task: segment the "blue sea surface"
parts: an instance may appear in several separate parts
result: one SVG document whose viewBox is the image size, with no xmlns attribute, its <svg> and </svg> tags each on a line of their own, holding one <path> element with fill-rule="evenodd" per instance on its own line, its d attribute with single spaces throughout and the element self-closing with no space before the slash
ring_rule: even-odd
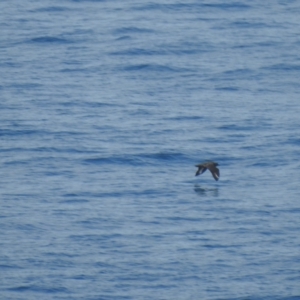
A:
<svg viewBox="0 0 300 300">
<path fill-rule="evenodd" d="M 55 0 L 1 0 L 0 5 L 0 176 L 0 299 L 80 299 L 93 300 L 126 299 L 290 300 L 300 299 L 300 32 L 300 1 L 195 1 L 165 0 L 161 1 Z M 209 171 L 195 178 L 195 165 L 208 160 L 219 162 L 220 181 L 215 181 Z"/>
</svg>

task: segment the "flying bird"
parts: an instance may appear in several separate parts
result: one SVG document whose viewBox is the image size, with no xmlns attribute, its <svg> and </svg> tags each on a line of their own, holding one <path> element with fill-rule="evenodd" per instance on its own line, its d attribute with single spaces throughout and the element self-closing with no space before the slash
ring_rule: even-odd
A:
<svg viewBox="0 0 300 300">
<path fill-rule="evenodd" d="M 196 176 L 200 175 L 206 171 L 208 168 L 212 175 L 217 182 L 220 176 L 220 173 L 218 168 L 217 167 L 218 165 L 219 164 L 211 161 L 210 162 L 206 162 L 201 164 L 195 165 L 198 169 L 195 175 Z"/>
</svg>

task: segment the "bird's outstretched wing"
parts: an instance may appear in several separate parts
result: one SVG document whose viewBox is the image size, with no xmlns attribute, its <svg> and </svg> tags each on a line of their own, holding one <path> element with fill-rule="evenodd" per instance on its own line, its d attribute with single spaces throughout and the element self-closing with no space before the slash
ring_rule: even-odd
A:
<svg viewBox="0 0 300 300">
<path fill-rule="evenodd" d="M 220 173 L 218 168 L 214 166 L 210 167 L 209 169 L 212 174 L 212 175 L 217 182 L 220 176 Z"/>
<path fill-rule="evenodd" d="M 197 165 L 195 166 L 199 168 L 198 169 L 195 175 L 196 176 L 200 175 L 206 171 L 208 169 L 202 165 Z"/>
</svg>

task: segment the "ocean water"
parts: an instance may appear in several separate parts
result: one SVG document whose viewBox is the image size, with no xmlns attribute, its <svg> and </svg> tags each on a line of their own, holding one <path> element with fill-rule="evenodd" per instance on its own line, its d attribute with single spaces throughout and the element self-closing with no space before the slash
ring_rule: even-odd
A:
<svg viewBox="0 0 300 300">
<path fill-rule="evenodd" d="M 0 112 L 0 299 L 123 299 L 300 300 L 300 186 L 299 182 L 300 154 L 300 1 L 180 1 L 176 0 L 146 1 L 65 0 L 61 1 L 1 0 L 0 5 Z M 207 160 L 218 161 L 221 175 L 217 183 L 208 171 L 197 178 L 195 165 Z"/>
</svg>

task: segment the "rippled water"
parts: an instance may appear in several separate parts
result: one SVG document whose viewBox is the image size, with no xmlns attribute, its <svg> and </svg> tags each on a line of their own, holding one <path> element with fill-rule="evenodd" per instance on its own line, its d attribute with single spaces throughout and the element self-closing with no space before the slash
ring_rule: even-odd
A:
<svg viewBox="0 0 300 300">
<path fill-rule="evenodd" d="M 300 58 L 299 19 L 300 5 L 297 1 L 257 2 L 239 1 L 227 3 L 221 1 L 199 2 L 159 1 L 34 1 L 0 1 L 1 128 L 0 235 L 0 294 L 3 299 L 266 299 L 300 300 L 300 240 L 299 233 L 300 221 L 299 156 L 300 152 L 299 103 Z M 217 183 L 208 171 L 196 178 L 194 165 L 207 160 L 217 161 L 220 167 L 221 178 Z"/>
</svg>

